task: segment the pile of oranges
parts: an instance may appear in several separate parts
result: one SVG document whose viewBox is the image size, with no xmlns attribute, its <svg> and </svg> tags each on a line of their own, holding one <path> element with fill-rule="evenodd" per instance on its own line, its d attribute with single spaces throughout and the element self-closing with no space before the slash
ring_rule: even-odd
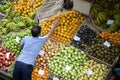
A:
<svg viewBox="0 0 120 80">
<path fill-rule="evenodd" d="M 17 0 L 19 1 L 14 1 L 14 11 L 17 12 L 22 13 L 22 16 L 27 17 L 29 13 L 34 12 L 36 12 L 39 7 L 44 3 L 44 0 Z"/>
<path fill-rule="evenodd" d="M 69 11 L 62 13 L 60 13 L 52 17 L 47 19 L 40 24 L 41 27 L 44 35 L 45 35 L 50 31 L 51 27 L 53 24 L 55 20 L 55 19 L 59 19 L 60 21 L 56 28 L 56 29 L 52 35 L 51 38 L 55 39 L 63 43 L 68 44 L 75 34 L 80 26 L 80 25 L 83 21 L 83 19 L 82 15 L 78 12 L 73 10 L 74 11 Z"/>
<path fill-rule="evenodd" d="M 49 75 L 49 74 L 47 69 L 43 69 L 41 68 L 35 67 L 32 73 L 32 80 L 46 80 Z M 41 70 L 41 74 L 40 72 Z"/>
<path fill-rule="evenodd" d="M 117 31 L 113 33 L 106 32 L 102 32 L 100 35 L 101 37 L 110 41 L 116 44 L 120 44 L 120 30 Z"/>
</svg>

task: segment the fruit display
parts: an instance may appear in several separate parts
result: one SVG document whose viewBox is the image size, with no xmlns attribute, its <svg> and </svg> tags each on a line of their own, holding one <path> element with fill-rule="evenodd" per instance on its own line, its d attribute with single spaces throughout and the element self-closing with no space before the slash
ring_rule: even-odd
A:
<svg viewBox="0 0 120 80">
<path fill-rule="evenodd" d="M 58 14 L 52 17 L 47 19 L 40 24 L 41 27 L 44 35 L 45 35 L 50 31 L 51 27 L 53 24 L 55 20 L 55 19 L 59 19 L 60 21 L 60 22 L 57 26 L 55 31 L 52 35 L 51 38 L 55 39 L 66 44 L 68 44 L 76 32 L 80 26 L 80 25 L 83 21 L 83 17 L 82 16 L 79 12 L 72 10 L 73 11 L 68 11 L 61 13 Z"/>
<path fill-rule="evenodd" d="M 105 32 L 101 32 L 99 35 L 103 38 L 112 42 L 116 44 L 119 44 L 120 46 L 120 30 L 117 31 L 113 33 Z"/>
<path fill-rule="evenodd" d="M 13 63 L 9 66 L 8 71 L 10 74 L 13 74 L 15 64 L 16 60 L 13 62 L 11 62 Z"/>
<path fill-rule="evenodd" d="M 110 1 L 106 0 L 95 0 L 92 6 L 91 13 L 91 15 L 95 24 L 99 26 L 104 29 L 108 29 L 106 30 L 110 32 L 114 32 L 118 30 L 119 30 L 120 22 L 120 9 L 119 11 L 120 7 L 120 1 L 118 0 L 108 0 Z"/>
<path fill-rule="evenodd" d="M 17 32 L 18 32 L 22 29 L 27 28 L 32 26 L 36 26 L 37 24 L 32 18 L 30 18 L 35 15 L 31 13 L 30 16 L 30 17 L 25 17 L 20 16 L 20 13 L 11 12 L 11 14 L 10 12 L 6 18 L 1 20 L 0 23 L 0 35 L 4 34 L 5 35 L 10 32 L 14 32 L 12 31 Z"/>
<path fill-rule="evenodd" d="M 96 62 L 92 60 L 88 60 L 90 61 L 85 62 L 84 66 L 81 66 L 80 68 L 80 72 L 81 70 L 80 76 L 78 80 L 104 80 L 105 76 L 106 77 L 108 70 L 107 66 L 103 64 L 96 63 Z"/>
<path fill-rule="evenodd" d="M 72 79 L 77 80 L 79 76 L 79 75 L 81 72 L 79 71 L 79 67 L 84 65 L 85 62 L 89 60 L 88 59 L 84 52 L 82 51 L 80 51 L 72 46 L 65 46 L 67 47 L 62 47 L 60 51 L 57 56 L 51 58 L 49 64 L 48 62 L 49 70 L 50 72 L 57 76 L 59 76 L 65 79 L 66 80 L 70 79 L 74 80 Z"/>
<path fill-rule="evenodd" d="M 32 80 L 46 80 L 49 74 L 47 69 L 43 69 L 41 68 L 35 67 L 32 73 Z"/>
<path fill-rule="evenodd" d="M 26 30 L 23 32 L 22 32 L 18 33 L 20 32 L 16 33 L 9 35 L 9 34 L 4 37 L 3 42 L 5 47 L 16 54 L 17 55 L 19 55 L 21 50 L 19 47 L 21 40 L 26 36 L 32 35 L 31 34 L 31 33 L 30 29 L 28 29 Z"/>
<path fill-rule="evenodd" d="M 82 25 L 84 26 L 81 26 L 76 35 L 76 37 L 80 37 L 77 39 L 78 38 L 73 38 L 70 44 L 73 45 L 73 46 L 78 48 L 84 51 L 84 49 L 85 51 L 87 47 L 92 45 L 92 41 L 94 37 L 95 38 L 97 34 L 91 29 L 86 25 Z"/>
<path fill-rule="evenodd" d="M 0 47 L 0 70 L 2 70 L 6 72 L 7 72 L 9 67 L 15 59 L 16 58 L 15 54 L 11 52 L 7 49 L 2 47 Z"/>
<path fill-rule="evenodd" d="M 6 14 L 8 14 L 12 7 L 12 2 L 9 2 L 5 0 L 3 1 L 1 1 L 0 4 L 0 12 Z"/>
<path fill-rule="evenodd" d="M 52 39 L 49 39 L 44 45 L 41 52 L 40 51 L 40 56 L 39 54 L 36 60 L 36 64 L 34 64 L 42 68 L 47 69 L 48 67 L 48 63 L 50 60 L 50 58 L 57 55 L 58 51 L 60 51 L 60 48 L 64 46 L 64 44 L 58 42 Z M 43 51 L 43 52 L 42 53 L 42 51 Z"/>
<path fill-rule="evenodd" d="M 30 14 L 28 13 L 35 12 L 36 12 L 39 7 L 43 4 L 45 0 L 16 0 L 18 1 L 14 1 L 14 11 L 22 14 L 22 16 L 26 17 Z"/>
<path fill-rule="evenodd" d="M 93 56 L 96 57 L 96 58 L 101 60 L 105 62 L 111 64 L 109 65 L 113 64 L 117 56 L 119 55 L 120 47 L 119 45 L 112 44 L 111 42 L 105 40 L 98 36 L 95 38 L 94 39 L 92 43 L 92 47 L 91 45 L 87 50 L 88 53 Z"/>
</svg>

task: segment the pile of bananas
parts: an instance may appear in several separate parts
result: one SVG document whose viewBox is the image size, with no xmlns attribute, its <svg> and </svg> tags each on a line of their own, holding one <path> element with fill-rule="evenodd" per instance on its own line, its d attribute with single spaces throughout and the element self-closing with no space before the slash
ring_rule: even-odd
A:
<svg viewBox="0 0 120 80">
<path fill-rule="evenodd" d="M 91 9 L 91 15 L 94 21 L 94 23 L 104 29 L 108 29 L 106 30 L 110 32 L 114 32 L 118 30 L 119 30 L 120 22 L 120 1 L 118 0 L 95 0 L 93 5 Z M 115 21 L 111 24 L 107 24 L 108 19 L 109 20 L 113 20 Z"/>
<path fill-rule="evenodd" d="M 0 4 L 0 12 L 6 14 L 8 14 L 12 7 L 12 2 L 11 2 L 4 0 L 5 1 L 1 1 Z"/>
</svg>

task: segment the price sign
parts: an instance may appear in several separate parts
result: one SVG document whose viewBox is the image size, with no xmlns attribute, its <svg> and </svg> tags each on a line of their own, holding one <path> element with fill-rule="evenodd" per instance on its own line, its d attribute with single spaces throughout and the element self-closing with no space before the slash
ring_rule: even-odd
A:
<svg viewBox="0 0 120 80">
<path fill-rule="evenodd" d="M 93 71 L 91 70 L 89 70 L 85 73 L 89 76 L 93 74 Z"/>
<path fill-rule="evenodd" d="M 108 19 L 107 24 L 111 24 L 114 23 L 114 20 L 109 20 Z"/>
<path fill-rule="evenodd" d="M 10 52 L 6 53 L 6 58 L 9 58 L 10 54 Z"/>
<path fill-rule="evenodd" d="M 45 53 L 44 49 L 43 51 L 42 49 L 39 53 L 39 55 L 44 55 Z"/>
<path fill-rule="evenodd" d="M 110 47 L 112 45 L 107 41 L 106 40 L 103 44 L 108 47 Z"/>
<path fill-rule="evenodd" d="M 65 70 L 67 71 L 71 70 L 71 67 L 67 65 L 66 64 Z"/>
<path fill-rule="evenodd" d="M 18 37 L 17 36 L 14 40 L 18 43 L 20 42 L 20 38 Z"/>
<path fill-rule="evenodd" d="M 43 70 L 39 70 L 38 73 L 39 74 L 43 76 L 44 75 L 44 71 Z"/>
<path fill-rule="evenodd" d="M 53 80 L 59 80 L 59 78 L 57 77 L 53 77 Z"/>
<path fill-rule="evenodd" d="M 79 41 L 80 41 L 80 37 L 76 36 L 75 35 L 74 40 Z"/>
</svg>

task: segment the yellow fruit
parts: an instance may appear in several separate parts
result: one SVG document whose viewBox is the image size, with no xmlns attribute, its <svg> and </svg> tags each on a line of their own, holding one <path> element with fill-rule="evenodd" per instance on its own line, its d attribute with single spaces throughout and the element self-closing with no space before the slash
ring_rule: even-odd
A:
<svg viewBox="0 0 120 80">
<path fill-rule="evenodd" d="M 49 18 L 45 21 L 40 24 L 41 27 L 44 35 L 45 35 L 50 31 L 50 26 L 53 25 L 53 24 L 55 20 L 56 19 L 60 19 L 60 23 L 58 24 L 56 29 L 52 36 L 50 37 L 55 39 L 66 44 L 68 44 L 69 43 L 71 39 L 74 35 L 80 26 L 81 22 L 82 24 L 83 18 L 80 13 L 79 13 L 75 11 L 66 11 L 68 12 L 61 13 L 54 16 L 50 18 Z M 49 30 L 47 30 L 48 28 Z"/>
</svg>

